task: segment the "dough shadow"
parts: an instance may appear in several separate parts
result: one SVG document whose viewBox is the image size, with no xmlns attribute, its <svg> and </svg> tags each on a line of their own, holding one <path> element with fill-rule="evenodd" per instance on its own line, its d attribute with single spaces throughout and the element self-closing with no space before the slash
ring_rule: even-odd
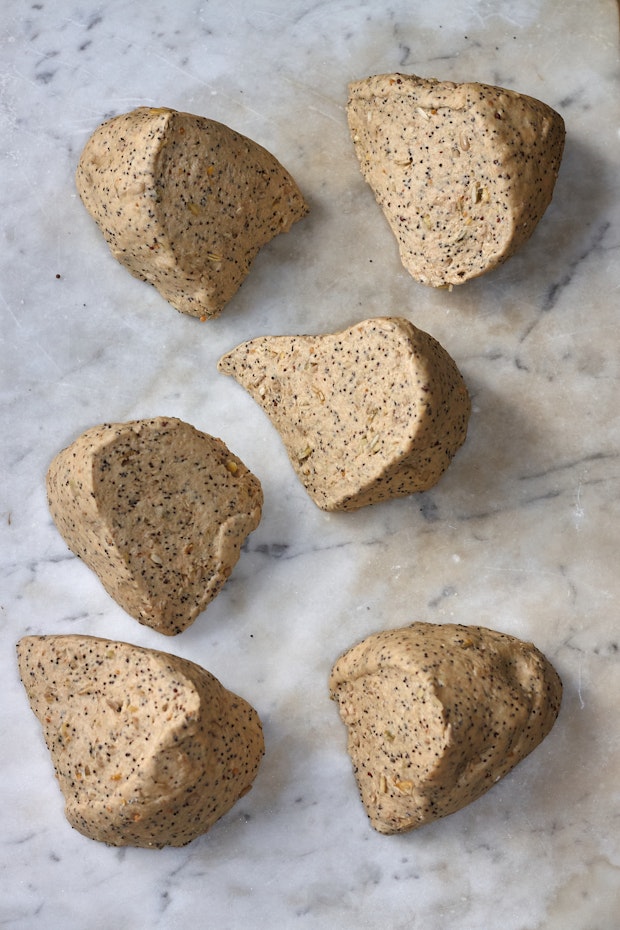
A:
<svg viewBox="0 0 620 930">
<path fill-rule="evenodd" d="M 524 300 L 534 300 L 546 310 L 550 309 L 559 293 L 570 281 L 576 268 L 595 248 L 607 224 L 605 216 L 609 206 L 609 192 L 615 182 L 615 168 L 582 139 L 573 137 L 568 131 L 564 153 L 552 200 L 530 238 L 504 264 L 458 289 L 465 310 L 476 313 L 481 303 L 488 300 L 489 290 L 497 295 L 499 304 L 505 301 L 508 306 L 520 304 Z"/>
<path fill-rule="evenodd" d="M 524 480 L 532 476 L 543 475 L 547 467 L 537 450 L 542 450 L 545 427 L 523 413 L 517 400 L 509 404 L 486 382 L 469 380 L 468 385 L 476 412 L 472 414 L 465 443 L 457 452 L 451 463 L 434 487 L 427 491 L 374 506 L 387 509 L 386 518 L 391 520 L 390 508 L 408 507 L 412 529 L 443 521 L 450 523 L 490 518 L 495 514 L 516 509 L 527 504 L 527 495 L 524 489 Z M 366 519 L 365 511 L 372 511 L 376 507 L 370 507 L 358 512 L 358 519 Z"/>
</svg>

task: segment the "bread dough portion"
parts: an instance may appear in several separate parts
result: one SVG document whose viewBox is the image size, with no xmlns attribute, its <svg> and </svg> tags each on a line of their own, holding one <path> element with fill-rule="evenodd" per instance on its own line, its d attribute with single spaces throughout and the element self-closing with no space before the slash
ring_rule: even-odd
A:
<svg viewBox="0 0 620 930">
<path fill-rule="evenodd" d="M 402 264 L 418 282 L 437 287 L 459 284 L 485 273 L 506 260 L 530 237 L 551 200 L 563 153 L 565 132 L 562 116 L 541 101 L 503 88 L 478 83 L 458 84 L 396 73 L 371 76 L 349 85 L 348 121 L 363 176 L 372 189 L 397 240 Z"/>
<path fill-rule="evenodd" d="M 438 481 L 466 436 L 470 407 L 469 395 L 455 362 L 435 339 L 406 320 L 398 317 L 369 319 L 339 333 L 314 336 L 264 336 L 239 345 L 219 360 L 219 370 L 234 377 L 264 409 L 282 438 L 295 472 L 316 504 L 324 510 L 349 510 L 430 488 Z"/>
<path fill-rule="evenodd" d="M 162 652 L 91 636 L 26 636 L 17 644 L 19 671 L 33 711 L 39 719 L 66 805 L 65 813 L 70 825 L 86 836 L 112 845 L 145 847 L 182 846 L 209 830 L 251 787 L 264 752 L 262 728 L 257 712 L 243 699 L 224 688 L 214 676 L 193 662 Z"/>
<path fill-rule="evenodd" d="M 406 832 L 454 812 L 478 798 L 505 775 L 546 737 L 558 716 L 563 686 L 554 668 L 533 645 L 484 627 L 453 624 L 438 625 L 418 622 L 410 626 L 373 634 L 341 656 L 332 669 L 329 685 L 332 698 L 338 702 L 340 715 L 348 730 L 348 747 L 362 801 L 375 830 L 387 834 Z"/>
<path fill-rule="evenodd" d="M 76 184 L 83 203 L 100 228 L 115 258 L 136 277 L 152 283 L 166 300 L 179 311 L 205 319 L 218 315 L 240 286 L 260 248 L 307 213 L 308 207 L 295 181 L 274 156 L 252 140 L 213 120 L 167 108 L 142 107 L 104 122 L 88 140 L 77 166 Z"/>
<path fill-rule="evenodd" d="M 208 435 L 176 418 L 155 418 L 92 427 L 54 458 L 47 473 L 48 501 L 52 517 L 70 549 L 95 571 L 109 594 L 135 619 L 169 636 L 186 629 L 219 592 L 239 558 L 241 544 L 260 521 L 263 499 L 260 482 L 220 439 Z"/>
</svg>

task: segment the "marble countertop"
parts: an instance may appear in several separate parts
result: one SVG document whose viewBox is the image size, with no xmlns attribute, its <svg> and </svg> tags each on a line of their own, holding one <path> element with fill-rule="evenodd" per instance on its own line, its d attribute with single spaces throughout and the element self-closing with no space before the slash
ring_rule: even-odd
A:
<svg viewBox="0 0 620 930">
<path fill-rule="evenodd" d="M 29 3 L 7 0 L 0 11 L 0 190 L 2 353 L 1 623 L 0 680 L 2 822 L 0 924 L 16 930 L 201 927 L 324 930 L 616 930 L 620 924 L 620 701 L 618 425 L 620 264 L 620 88 L 618 8 L 614 0 L 336 0 L 268 0 Z M 263 719 L 267 751 L 253 789 L 209 833 L 180 850 L 116 849 L 88 840 L 69 827 L 41 732 L 17 675 L 14 643 L 28 633 L 88 633 L 165 649 L 200 663 L 255 706 Z M 407 835 L 386 838 L 370 829 L 355 788 L 342 725 L 327 690 L 328 671 L 342 651 L 369 633 L 416 620 L 486 625 L 534 642 L 553 663 L 565 683 L 561 715 L 547 740 L 484 797 L 454 815 Z M 496 83 L 538 97 L 562 112 L 568 139 L 554 199 L 529 244 L 497 271 L 447 293 L 419 286 L 400 266 L 395 241 L 359 172 L 346 124 L 347 83 L 370 74 L 397 70 L 448 79 Z M 278 437 L 248 394 L 214 368 L 222 352 L 257 334 L 329 332 L 375 315 L 403 315 L 436 337 L 455 359 L 473 396 L 469 439 L 440 483 L 428 493 L 346 514 L 330 515 L 317 509 L 295 478 Z M 52 456 L 90 425 L 160 414 L 174 415 L 224 439 L 264 483 L 265 511 L 226 587 L 190 629 L 171 640 L 135 623 L 109 598 L 94 575 L 67 550 L 47 511 L 43 478 Z M 245 283 L 218 320 L 202 324 L 180 314 L 115 262 L 76 193 L 73 177 L 80 150 L 100 121 L 141 104 L 172 107 L 217 119 L 262 143 L 291 171 L 312 206 L 309 216 L 262 251 Z"/>
</svg>

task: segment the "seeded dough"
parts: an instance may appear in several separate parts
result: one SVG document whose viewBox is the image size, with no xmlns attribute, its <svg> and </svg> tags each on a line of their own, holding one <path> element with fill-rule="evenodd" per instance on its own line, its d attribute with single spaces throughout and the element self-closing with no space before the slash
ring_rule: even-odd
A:
<svg viewBox="0 0 620 930">
<path fill-rule="evenodd" d="M 506 260 L 530 237 L 551 200 L 563 153 L 565 129 L 562 117 L 549 106 L 533 98 L 506 89 L 477 83 L 458 84 L 399 74 L 383 74 L 349 85 L 348 121 L 363 176 L 372 189 L 396 237 L 403 265 L 418 282 L 436 287 L 458 284 L 485 273 Z"/>
<path fill-rule="evenodd" d="M 179 311 L 205 319 L 218 315 L 240 286 L 260 248 L 307 213 L 308 207 L 293 178 L 270 153 L 253 141 L 217 121 L 165 108 L 142 107 L 104 122 L 87 141 L 76 172 L 77 188 L 86 208 L 98 224 L 115 258 L 136 277 L 152 283 L 166 300 Z"/>
<path fill-rule="evenodd" d="M 234 377 L 264 409 L 279 432 L 294 469 L 314 502 L 325 511 L 349 510 L 429 488 L 436 483 L 465 439 L 470 409 L 469 395 L 455 363 L 435 339 L 403 318 L 371 318 L 337 334 L 263 337 L 241 344 L 220 359 L 219 370 Z"/>
<path fill-rule="evenodd" d="M 332 671 L 329 684 L 332 698 L 338 702 L 340 715 L 348 730 L 348 747 L 362 801 L 374 828 L 383 834 L 403 833 L 454 812 L 481 796 L 542 741 L 554 724 L 560 708 L 562 684 L 552 665 L 533 645 L 480 626 L 416 624 L 371 635 L 339 658 Z"/>
<path fill-rule="evenodd" d="M 224 688 L 214 676 L 193 662 L 158 651 L 90 636 L 25 636 L 17 645 L 20 674 L 32 708 L 41 723 L 65 803 L 65 815 L 72 826 L 87 837 L 117 846 L 159 847 L 184 845 L 205 832 L 251 788 L 264 751 L 262 728 L 257 712 L 243 699 Z"/>
<path fill-rule="evenodd" d="M 239 558 L 241 543 L 260 521 L 263 498 L 260 482 L 220 439 L 214 438 L 175 418 L 155 418 L 92 427 L 54 458 L 47 473 L 48 502 L 53 519 L 70 549 L 97 574 L 107 591 L 133 618 L 170 636 L 187 628 L 219 592 Z"/>
</svg>

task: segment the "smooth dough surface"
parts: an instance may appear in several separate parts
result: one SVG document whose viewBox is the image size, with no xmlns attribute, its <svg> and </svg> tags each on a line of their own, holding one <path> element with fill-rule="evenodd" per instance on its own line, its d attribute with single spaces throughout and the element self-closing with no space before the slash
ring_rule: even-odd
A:
<svg viewBox="0 0 620 930">
<path fill-rule="evenodd" d="M 552 198 L 564 148 L 565 128 L 562 116 L 539 100 L 504 88 L 478 83 L 458 84 L 396 73 L 372 76 L 349 85 L 348 121 L 361 170 L 397 239 L 402 264 L 418 282 L 437 287 L 459 284 L 491 270 L 511 256 L 532 234 Z"/>
<path fill-rule="evenodd" d="M 264 751 L 262 728 L 257 712 L 243 699 L 224 688 L 214 676 L 193 662 L 162 652 L 91 636 L 25 636 L 17 646 L 19 670 L 33 711 L 40 720 L 66 806 L 65 813 L 70 825 L 88 837 L 116 846 L 160 847 L 184 845 L 205 832 L 251 788 Z"/>
<path fill-rule="evenodd" d="M 220 439 L 201 432 L 177 418 L 159 417 L 150 419 L 100 425 L 87 430 L 53 459 L 47 474 L 47 493 L 50 512 L 67 545 L 97 574 L 107 591 L 132 617 L 168 636 L 186 629 L 219 592 L 239 558 L 241 544 L 260 521 L 263 499 L 260 482 Z"/>
<path fill-rule="evenodd" d="M 218 315 L 240 286 L 260 248 L 305 215 L 309 208 L 294 180 L 273 155 L 252 140 L 214 120 L 166 108 L 141 107 L 106 121 L 93 133 L 82 152 L 76 174 L 76 184 L 83 203 L 100 228 L 115 258 L 137 278 L 150 282 L 173 307 L 182 312 L 205 319 Z"/>
<path fill-rule="evenodd" d="M 400 317 L 369 319 L 338 333 L 315 336 L 265 336 L 239 345 L 220 359 L 219 370 L 234 377 L 261 405 L 280 434 L 295 472 L 316 504 L 324 510 L 349 510 L 430 488 L 438 481 L 466 437 L 470 408 L 469 394 L 455 362 L 435 339 Z"/>
<path fill-rule="evenodd" d="M 531 644 L 482 626 L 420 623 L 371 635 L 341 656 L 333 667 L 328 687 L 347 728 L 348 748 L 363 805 L 375 830 L 387 834 L 406 832 L 454 812 L 480 797 L 546 738 L 558 715 L 562 692 L 561 680 L 549 661 Z"/>
</svg>

